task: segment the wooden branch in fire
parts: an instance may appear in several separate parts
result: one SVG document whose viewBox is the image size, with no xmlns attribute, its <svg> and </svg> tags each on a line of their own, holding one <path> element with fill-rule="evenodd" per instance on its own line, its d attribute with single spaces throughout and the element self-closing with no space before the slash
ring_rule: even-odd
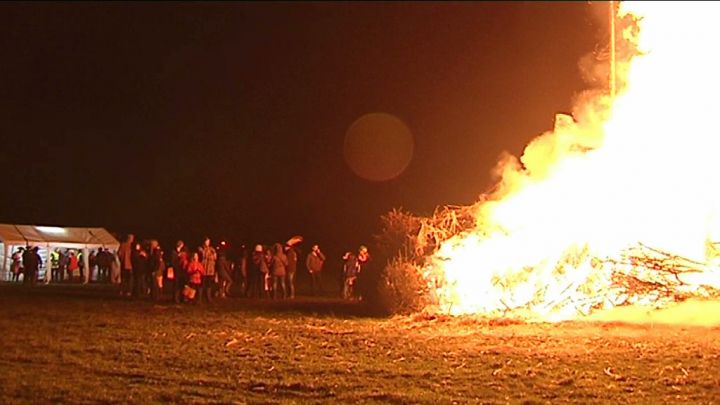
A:
<svg viewBox="0 0 720 405">
<path fill-rule="evenodd" d="M 532 299 L 514 302 L 517 283 L 507 279 L 499 278 L 493 280 L 493 285 L 503 291 L 500 310 L 506 314 L 516 311 L 537 310 L 544 312 L 554 312 L 560 310 L 573 310 L 587 316 L 592 310 L 636 303 L 661 306 L 691 298 L 720 298 L 720 290 L 709 285 L 699 285 L 691 279 L 692 275 L 698 275 L 712 270 L 707 264 L 643 244 L 639 244 L 612 258 L 592 258 L 589 249 L 572 250 L 567 253 L 564 264 L 574 269 L 590 259 L 601 277 L 596 280 L 575 280 L 559 290 L 553 289 L 555 296 L 550 296 L 547 288 L 538 290 Z M 455 236 L 472 230 L 493 228 L 482 226 L 484 220 L 478 211 L 479 203 L 473 206 L 440 206 L 430 218 L 422 218 L 419 232 L 411 237 L 414 242 L 415 251 L 418 256 L 432 255 L 442 243 Z M 720 246 L 719 242 L 713 244 Z"/>
<path fill-rule="evenodd" d="M 534 299 L 519 307 L 513 307 L 502 301 L 508 311 L 537 308 L 543 312 L 551 312 L 564 308 L 572 309 L 583 315 L 587 315 L 594 309 L 605 307 L 636 303 L 661 306 L 671 303 L 699 297 L 720 297 L 720 290 L 709 286 L 700 286 L 684 281 L 681 275 L 708 271 L 707 266 L 703 263 L 639 244 L 638 247 L 628 250 L 618 258 L 599 260 L 603 266 L 609 266 L 610 274 L 610 284 L 593 295 L 576 294 L 585 284 L 577 281 L 569 282 L 555 297 L 547 297 L 547 289 L 540 291 Z M 500 279 L 494 284 L 502 288 L 512 295 L 512 287 L 506 285 Z"/>
</svg>

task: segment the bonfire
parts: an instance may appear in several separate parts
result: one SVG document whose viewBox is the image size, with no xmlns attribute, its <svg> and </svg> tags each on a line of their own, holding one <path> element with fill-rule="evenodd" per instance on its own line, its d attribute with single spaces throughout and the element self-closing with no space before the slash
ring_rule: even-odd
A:
<svg viewBox="0 0 720 405">
<path fill-rule="evenodd" d="M 720 4 L 623 2 L 613 12 L 612 69 L 605 60 L 591 73 L 604 78 L 613 88 L 583 92 L 571 114 L 557 114 L 554 128 L 528 144 L 521 157 L 504 156 L 496 167 L 497 185 L 472 206 L 439 208 L 431 218 L 422 218 L 413 238 L 414 254 L 423 259 L 418 267 L 427 285 L 432 303 L 425 310 L 449 314 L 476 314 L 550 321 L 581 318 L 597 311 L 624 305 L 664 306 L 691 298 L 717 298 L 720 286 L 716 244 L 720 237 L 720 192 L 715 161 L 718 150 L 720 123 L 720 60 L 714 51 L 716 38 L 720 38 Z"/>
</svg>

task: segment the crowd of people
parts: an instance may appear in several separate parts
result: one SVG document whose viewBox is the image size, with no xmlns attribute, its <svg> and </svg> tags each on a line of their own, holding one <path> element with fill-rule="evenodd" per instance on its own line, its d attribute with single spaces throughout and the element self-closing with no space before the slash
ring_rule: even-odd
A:
<svg viewBox="0 0 720 405">
<path fill-rule="evenodd" d="M 223 241 L 219 247 L 212 246 L 210 238 L 205 238 L 202 244 L 195 249 L 189 249 L 182 240 L 177 241 L 173 249 L 166 253 L 161 247 L 157 240 L 138 241 L 129 233 L 116 252 L 103 248 L 89 252 L 87 270 L 82 252 L 71 249 L 55 249 L 48 253 L 52 282 L 75 282 L 92 281 L 119 284 L 119 294 L 124 297 L 137 298 L 149 297 L 157 301 L 169 296 L 177 303 L 184 302 L 201 303 L 232 296 L 273 299 L 293 299 L 296 295 L 296 275 L 304 260 L 304 268 L 310 277 L 313 295 L 324 295 L 322 278 L 326 257 L 317 244 L 303 258 L 298 245 L 299 239 L 292 239 L 285 243 L 276 243 L 270 246 L 256 245 L 252 251 L 242 246 L 238 249 L 229 249 Z M 357 252 L 346 252 L 343 258 L 343 268 L 339 285 L 342 298 L 350 300 L 360 299 L 356 291 L 357 278 L 370 259 L 368 249 L 361 245 Z M 13 281 L 18 281 L 21 275 L 25 284 L 34 285 L 37 280 L 38 271 L 42 266 L 42 259 L 36 246 L 17 249 L 13 255 L 11 269 Z"/>
<path fill-rule="evenodd" d="M 82 251 L 71 249 L 63 249 L 57 248 L 49 252 L 48 263 L 50 267 L 50 281 L 57 282 L 81 282 L 85 279 L 86 271 L 93 274 L 88 274 L 88 279 L 92 279 L 94 274 L 96 281 L 103 282 L 119 282 L 119 264 L 116 254 L 108 250 L 101 248 L 89 253 L 89 269 L 86 269 Z M 39 248 L 35 246 L 19 247 L 12 255 L 11 272 L 12 281 L 18 282 L 22 276 L 23 283 L 33 285 L 37 282 L 39 270 L 43 267 L 43 260 L 39 253 Z M 111 277 L 116 274 L 115 281 Z"/>
<path fill-rule="evenodd" d="M 130 234 L 120 246 L 117 256 L 120 264 L 120 294 L 127 297 L 141 298 L 148 295 L 158 301 L 164 292 L 171 294 L 175 302 L 209 302 L 216 298 L 223 298 L 233 295 L 250 298 L 293 299 L 296 295 L 296 277 L 301 256 L 300 251 L 294 243 L 276 243 L 271 246 L 256 245 L 251 254 L 244 246 L 233 254 L 229 249 L 217 248 L 212 245 L 210 238 L 205 238 L 201 246 L 193 250 L 188 249 L 182 240 L 177 241 L 174 248 L 166 255 L 156 240 L 151 240 L 147 246 L 134 240 L 134 235 Z M 370 257 L 366 246 L 361 246 L 357 254 L 349 252 L 344 255 L 342 297 L 346 299 L 358 299 L 353 287 L 357 278 Z M 305 268 L 311 277 L 313 295 L 323 295 L 322 276 L 326 256 L 316 243 L 305 258 Z"/>
</svg>

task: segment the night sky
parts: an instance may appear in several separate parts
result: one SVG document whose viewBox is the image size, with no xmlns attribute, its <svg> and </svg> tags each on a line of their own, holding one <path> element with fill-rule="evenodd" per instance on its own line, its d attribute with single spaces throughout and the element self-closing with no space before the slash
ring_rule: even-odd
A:
<svg viewBox="0 0 720 405">
<path fill-rule="evenodd" d="M 297 233 L 333 252 L 356 248 L 359 243 L 371 243 L 370 235 L 378 230 L 379 216 L 396 206 L 427 215 L 439 204 L 471 204 L 490 184 L 490 173 L 502 150 L 518 155 L 530 139 L 551 128 L 555 112 L 570 110 L 574 96 L 589 86 L 582 81 L 578 62 L 604 40 L 602 13 L 587 3 L 348 3 L 0 3 L 0 101 L 2 196 L 0 200 L 0 222 L 76 226 L 102 226 L 119 233 L 131 231 L 143 237 L 183 238 L 195 244 L 202 235 L 252 243 L 282 241 Z M 358 118 L 373 111 L 391 114 L 406 123 L 414 138 L 414 155 L 407 169 L 396 178 L 380 183 L 355 176 L 343 157 L 343 142 L 348 128 Z"/>
</svg>

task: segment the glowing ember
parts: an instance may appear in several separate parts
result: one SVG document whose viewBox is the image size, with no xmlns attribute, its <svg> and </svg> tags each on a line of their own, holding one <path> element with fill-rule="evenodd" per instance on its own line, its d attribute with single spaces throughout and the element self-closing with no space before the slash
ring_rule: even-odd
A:
<svg viewBox="0 0 720 405">
<path fill-rule="evenodd" d="M 618 44 L 620 58 L 617 67 L 618 95 L 611 101 L 606 94 L 586 98 L 571 117 L 557 116 L 555 129 L 535 139 L 526 148 L 520 160 L 508 159 L 499 166 L 501 176 L 497 191 L 472 208 L 477 226 L 443 241 L 425 269 L 435 295 L 437 311 L 454 314 L 476 313 L 548 320 L 570 319 L 589 314 L 592 310 L 630 304 L 651 304 L 659 306 L 685 297 L 713 295 L 720 286 L 720 275 L 711 241 L 720 240 L 718 171 L 715 158 L 720 141 L 720 59 L 714 49 L 720 34 L 720 3 L 661 3 L 635 2 L 621 4 L 617 19 L 627 25 Z"/>
</svg>

